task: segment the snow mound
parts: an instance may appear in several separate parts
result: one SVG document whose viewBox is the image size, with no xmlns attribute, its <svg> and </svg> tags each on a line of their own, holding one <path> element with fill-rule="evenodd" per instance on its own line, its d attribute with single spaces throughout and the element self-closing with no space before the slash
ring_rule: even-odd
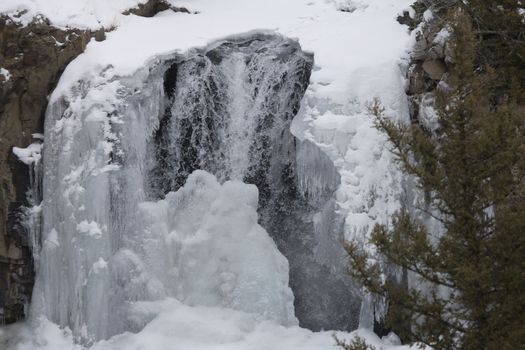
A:
<svg viewBox="0 0 525 350">
<path fill-rule="evenodd" d="M 393 345 L 390 338 L 383 341 L 370 331 L 362 329 L 350 333 L 336 332 L 321 332 L 315 333 L 299 327 L 285 327 L 270 321 L 259 321 L 251 314 L 223 308 L 203 307 L 192 307 L 185 305 L 174 299 L 168 299 L 162 301 L 141 303 L 135 306 L 143 313 L 150 313 L 154 319 L 143 330 L 136 334 L 126 333 L 84 348 L 73 342 L 71 332 L 67 329 L 63 329 L 43 318 L 36 321 L 33 329 L 23 325 L 0 329 L 0 347 L 7 344 L 7 350 L 122 350 L 279 350 L 330 350 L 339 349 L 335 346 L 334 333 L 339 339 L 348 341 L 357 336 L 365 339 L 367 343 L 379 350 L 410 350 L 408 346 Z"/>
<path fill-rule="evenodd" d="M 195 171 L 188 178 L 185 186 L 176 192 L 169 193 L 163 201 L 142 203 L 141 208 L 147 226 L 145 232 L 145 243 L 146 259 L 158 280 L 163 281 L 167 290 L 176 291 L 175 296 L 185 304 L 231 308 L 257 314 L 285 325 L 297 325 L 294 313 L 292 292 L 288 286 L 288 263 L 267 233 L 257 222 L 258 189 L 253 185 L 248 185 L 238 181 L 228 181 L 221 185 L 214 176 L 204 171 Z"/>
<path fill-rule="evenodd" d="M 41 153 L 43 144 L 40 142 L 36 142 L 31 144 L 25 148 L 13 147 L 13 152 L 18 158 L 22 162 L 28 165 L 34 163 L 38 163 L 41 158 Z"/>
<path fill-rule="evenodd" d="M 0 67 L 0 74 L 1 76 L 2 74 L 4 83 L 10 80 L 11 76 L 10 72 L 7 69 L 3 68 Z"/>
</svg>

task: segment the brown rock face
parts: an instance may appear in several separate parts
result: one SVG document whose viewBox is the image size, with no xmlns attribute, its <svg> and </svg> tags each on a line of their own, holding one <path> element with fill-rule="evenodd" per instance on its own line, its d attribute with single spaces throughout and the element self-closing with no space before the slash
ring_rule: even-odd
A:
<svg viewBox="0 0 525 350">
<path fill-rule="evenodd" d="M 37 18 L 26 27 L 21 27 L 5 17 L 0 17 L 0 68 L 7 69 L 9 78 L 0 74 L 0 324 L 13 322 L 24 317 L 25 312 L 24 308 L 28 305 L 33 285 L 33 270 L 31 253 L 28 243 L 27 233 L 21 222 L 22 216 L 21 208 L 27 204 L 26 193 L 29 186 L 29 167 L 21 162 L 12 153 L 12 146 L 27 147 L 32 141 L 32 134 L 42 132 L 44 114 L 47 104 L 47 96 L 52 90 L 65 67 L 74 58 L 83 51 L 93 32 L 74 30 L 62 30 L 52 27 L 45 19 Z"/>
</svg>

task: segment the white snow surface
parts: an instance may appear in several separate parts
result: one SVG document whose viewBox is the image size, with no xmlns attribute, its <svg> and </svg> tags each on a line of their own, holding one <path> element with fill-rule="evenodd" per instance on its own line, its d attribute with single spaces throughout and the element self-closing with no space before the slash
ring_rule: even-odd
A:
<svg viewBox="0 0 525 350">
<path fill-rule="evenodd" d="M 3 77 L 4 83 L 10 80 L 11 76 L 10 72 L 6 69 L 4 68 L 0 68 L 0 75 L 4 76 Z"/>
<path fill-rule="evenodd" d="M 13 147 L 13 153 L 17 156 L 19 160 L 28 165 L 34 163 L 38 163 L 41 158 L 41 152 L 43 144 L 40 142 L 35 142 L 24 148 L 17 147 Z"/>
<path fill-rule="evenodd" d="M 321 332 L 315 333 L 297 326 L 285 327 L 269 321 L 259 321 L 254 315 L 228 309 L 208 307 L 190 307 L 181 303 L 174 299 L 168 299 L 158 302 L 145 302 L 138 305 L 139 312 L 157 315 L 143 330 L 136 334 L 126 333 L 98 343 L 92 346 L 89 350 L 251 350 L 304 350 L 337 349 L 333 335 L 342 340 L 349 341 L 358 336 L 379 350 L 410 350 L 408 346 L 393 345 L 392 337 L 385 337 L 383 341 L 370 331 L 365 329 L 360 329 L 351 333 L 335 332 Z M 81 346 L 73 342 L 71 333 L 44 319 L 39 319 L 30 327 L 21 324 L 0 329 L 0 346 L 8 344 L 8 350 L 85 350 Z"/>
<path fill-rule="evenodd" d="M 10 13 L 22 10 L 29 11 L 18 20 L 27 22 L 33 14 L 46 15 L 55 25 L 85 28 L 118 25 L 102 42 L 91 41 L 84 52 L 67 67 L 50 99 L 50 104 L 71 93 L 78 81 L 91 81 L 107 90 L 111 88 L 114 78 L 131 75 L 159 56 L 207 45 L 215 40 L 253 31 L 274 32 L 297 39 L 303 49 L 314 53 L 315 65 L 310 84 L 292 128 L 295 136 L 312 141 L 330 156 L 341 176 L 341 185 L 337 193 L 338 206 L 345 217 L 345 238 L 365 240 L 375 222 L 386 222 L 389 216 L 400 207 L 403 179 L 386 146 L 384 137 L 374 129 L 366 105 L 376 97 L 380 99 L 389 117 L 408 120 L 408 109 L 404 88 L 403 68 L 409 47 L 413 41 L 406 28 L 396 23 L 396 16 L 411 4 L 413 0 L 368 0 L 346 1 L 310 0 L 192 0 L 176 2 L 176 6 L 185 6 L 199 14 L 185 14 L 166 11 L 152 18 L 119 15 L 121 11 L 139 2 L 135 0 L 98 1 L 34 0 L 5 0 L 0 3 L 0 11 Z M 214 295 L 189 294 L 182 292 L 160 300 L 138 303 L 134 306 L 138 314 L 148 314 L 151 321 L 139 333 L 125 333 L 91 345 L 92 349 L 240 349 L 248 350 L 277 349 L 334 349 L 332 332 L 314 333 L 282 321 L 283 315 L 260 318 L 266 305 L 253 305 L 253 309 L 240 308 L 223 301 L 217 303 L 205 302 Z M 42 319 L 35 319 L 30 323 L 11 329 L 0 329 L 0 345 L 10 350 L 41 349 L 81 349 L 73 343 L 71 332 Z M 209 232 L 197 232 L 189 227 L 166 226 L 157 227 L 154 220 L 149 228 L 151 234 L 162 232 L 180 247 L 180 242 L 190 240 L 192 249 L 203 249 L 199 239 L 210 239 Z M 258 271 L 259 266 L 246 266 L 251 270 L 243 272 L 246 279 L 238 284 L 224 283 L 224 289 L 237 290 L 250 298 L 249 281 L 254 278 L 263 283 L 267 275 Z M 179 200 L 174 193 L 164 201 L 143 204 L 141 208 L 151 216 L 163 216 L 163 223 L 170 222 L 169 202 Z M 379 349 L 407 349 L 382 342 L 367 330 L 356 331 Z M 78 230 L 96 236 L 103 233 L 103 228 L 87 220 Z M 243 232 L 254 235 L 265 245 L 273 244 L 256 224 Z M 211 200 L 201 222 L 206 228 L 206 221 L 228 208 L 214 208 Z M 101 274 L 107 265 L 104 257 L 92 257 L 94 273 Z M 278 276 L 270 282 L 285 301 L 287 292 Z M 197 283 L 212 284 L 222 277 L 210 271 L 206 279 Z M 271 259 L 272 270 L 283 269 L 282 256 Z M 237 186 L 248 186 L 234 182 L 222 196 L 235 195 Z M 46 240 L 54 247 L 63 243 L 55 233 Z M 235 259 L 249 253 L 239 248 L 232 251 L 230 258 Z M 223 251 L 218 251 L 209 257 L 221 262 L 227 254 Z M 78 173 L 72 172 L 69 179 L 72 184 L 79 175 L 86 176 L 81 168 Z M 370 326 L 371 320 L 363 310 L 362 326 Z M 254 217 L 237 218 L 246 225 L 252 225 Z M 230 236 L 231 241 L 246 239 L 241 236 Z M 350 338 L 354 335 L 338 333 L 341 338 Z M 80 187 L 78 191 L 67 195 L 82 196 Z M 92 115 L 92 123 L 100 122 L 96 115 Z M 195 292 L 200 287 L 196 285 L 189 288 Z M 181 271 L 158 271 L 167 274 Z"/>
<path fill-rule="evenodd" d="M 25 25 L 32 21 L 35 16 L 42 16 L 48 18 L 54 26 L 63 28 L 68 27 L 72 27 L 84 29 L 97 29 L 103 27 L 107 28 L 113 26 L 118 25 L 119 20 L 124 16 L 120 13 L 147 1 L 145 0 L 54 0 L 2 0 L 0 3 L 0 12 L 5 13 L 15 22 Z"/>
</svg>

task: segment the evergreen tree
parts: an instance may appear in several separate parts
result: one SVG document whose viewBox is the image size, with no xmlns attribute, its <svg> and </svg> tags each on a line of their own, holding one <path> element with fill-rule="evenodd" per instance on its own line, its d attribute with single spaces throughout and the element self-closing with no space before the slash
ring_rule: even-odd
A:
<svg viewBox="0 0 525 350">
<path fill-rule="evenodd" d="M 382 116 L 381 108 L 376 104 L 372 110 L 376 117 L 376 127 L 386 134 L 402 168 L 417 180 L 420 187 L 427 195 L 429 207 L 428 213 L 442 224 L 443 233 L 430 232 L 423 223 L 415 219 L 405 210 L 396 214 L 389 226 L 379 225 L 374 228 L 371 241 L 388 263 L 401 267 L 416 276 L 420 284 L 407 288 L 382 277 L 380 268 L 356 242 L 346 242 L 345 247 L 350 256 L 351 272 L 369 291 L 387 298 L 391 306 L 386 321 L 390 326 L 407 320 L 411 325 L 400 338 L 429 345 L 437 349 L 498 350 L 523 348 L 525 336 L 525 121 L 522 84 L 517 79 L 506 82 L 507 88 L 502 91 L 499 67 L 479 66 L 479 37 L 472 25 L 477 19 L 458 6 L 451 15 L 455 60 L 448 84 L 436 92 L 436 108 L 441 126 L 437 133 L 429 133 L 414 125 L 410 126 L 397 124 Z M 503 74 L 507 75 L 510 64 L 506 64 Z"/>
<path fill-rule="evenodd" d="M 521 86 L 525 88 L 525 28 L 524 15 L 525 3 L 520 0 L 470 0 L 466 2 L 458 2 L 469 15 L 472 20 L 474 32 L 480 40 L 478 49 L 475 57 L 476 65 L 482 67 L 489 65 L 498 71 L 498 81 L 499 87 L 504 93 L 508 92 L 509 84 L 512 78 L 517 78 Z"/>
<path fill-rule="evenodd" d="M 349 342 L 347 342 L 343 340 L 341 340 L 334 335 L 335 343 L 336 341 L 335 345 L 344 350 L 375 350 L 377 349 L 373 346 L 369 345 L 364 339 L 358 336 L 356 336 Z"/>
</svg>

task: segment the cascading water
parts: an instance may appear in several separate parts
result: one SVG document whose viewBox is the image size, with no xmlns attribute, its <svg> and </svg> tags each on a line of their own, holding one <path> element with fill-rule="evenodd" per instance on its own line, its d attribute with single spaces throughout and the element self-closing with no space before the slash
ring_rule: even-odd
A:
<svg viewBox="0 0 525 350">
<path fill-rule="evenodd" d="M 290 265 L 290 284 L 295 296 L 295 310 L 301 325 L 313 329 L 349 329 L 356 328 L 359 305 L 359 299 L 351 294 L 352 287 L 344 277 L 341 270 L 343 256 L 340 244 L 342 223 L 335 213 L 335 204 L 332 197 L 339 183 L 339 176 L 329 158 L 310 142 L 297 140 L 290 132 L 290 124 L 300 108 L 300 103 L 308 84 L 314 57 L 303 52 L 295 41 L 269 36 L 257 36 L 246 40 L 229 41 L 175 60 L 166 73 L 165 88 L 169 99 L 161 126 L 156 135 L 156 160 L 152 166 L 150 181 L 154 198 L 175 190 L 185 183 L 187 176 L 196 169 L 204 169 L 216 175 L 220 181 L 235 179 L 256 185 L 259 190 L 259 204 L 260 222 L 276 242 L 281 252 L 288 258 Z M 340 309 L 349 310 L 341 314 Z"/>
<path fill-rule="evenodd" d="M 44 315 L 58 324 L 70 327 L 77 339 L 87 343 L 129 330 L 138 331 L 149 319 L 134 306 L 138 302 L 172 297 L 188 305 L 222 306 L 255 313 L 285 325 L 299 324 L 313 329 L 357 327 L 360 299 L 341 269 L 343 253 L 338 241 L 342 230 L 333 194 L 339 183 L 339 177 L 332 163 L 314 144 L 297 140 L 290 132 L 290 123 L 298 111 L 313 65 L 313 56 L 302 52 L 297 42 L 275 35 L 252 34 L 218 42 L 206 48 L 158 60 L 131 77 L 114 77 L 109 66 L 98 78 L 78 83 L 74 91 L 54 102 L 48 109 L 45 128 L 41 246 L 33 303 L 33 315 Z"/>
</svg>

